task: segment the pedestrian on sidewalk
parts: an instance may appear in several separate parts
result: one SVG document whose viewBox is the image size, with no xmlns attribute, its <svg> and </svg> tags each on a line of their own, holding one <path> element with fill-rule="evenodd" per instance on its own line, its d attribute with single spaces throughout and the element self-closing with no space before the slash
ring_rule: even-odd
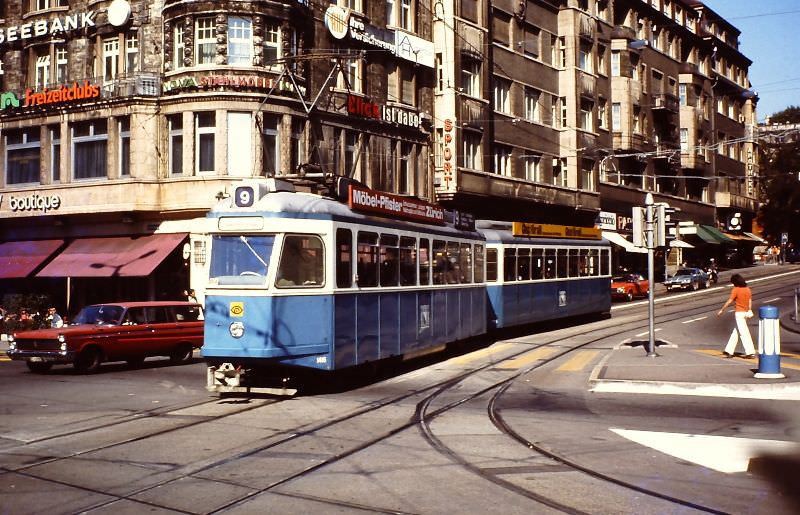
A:
<svg viewBox="0 0 800 515">
<path fill-rule="evenodd" d="M 733 286 L 730 297 L 718 312 L 716 316 L 721 316 L 729 305 L 734 304 L 735 308 L 735 317 L 736 325 L 732 331 L 724 351 L 723 355 L 728 358 L 732 358 L 738 342 L 740 338 L 745 352 L 745 358 L 755 358 L 755 351 L 753 341 L 747 324 L 747 320 L 753 317 L 752 306 L 752 293 L 743 277 L 739 274 L 734 274 L 731 278 L 731 282 Z"/>
</svg>

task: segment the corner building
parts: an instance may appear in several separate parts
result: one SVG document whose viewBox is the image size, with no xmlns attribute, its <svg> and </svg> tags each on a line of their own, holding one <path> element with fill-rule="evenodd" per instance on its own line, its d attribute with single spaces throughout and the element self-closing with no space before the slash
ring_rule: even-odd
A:
<svg viewBox="0 0 800 515">
<path fill-rule="evenodd" d="M 0 138 L 3 168 L 0 178 L 0 261 L 15 264 L 0 270 L 0 293 L 47 292 L 59 308 L 70 313 L 86 303 L 113 300 L 181 298 L 182 289 L 200 287 L 208 265 L 204 213 L 219 199 L 230 194 L 233 182 L 252 177 L 285 177 L 312 191 L 331 174 L 351 176 L 376 189 L 431 199 L 433 191 L 428 157 L 432 115 L 433 52 L 429 3 L 406 0 L 384 3 L 343 0 L 338 3 L 300 1 L 92 0 L 25 0 L 2 3 Z"/>
</svg>

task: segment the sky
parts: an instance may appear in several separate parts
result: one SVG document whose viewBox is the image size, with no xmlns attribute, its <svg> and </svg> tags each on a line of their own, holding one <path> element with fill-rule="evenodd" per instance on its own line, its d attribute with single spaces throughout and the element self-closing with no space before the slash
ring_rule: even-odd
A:
<svg viewBox="0 0 800 515">
<path fill-rule="evenodd" d="M 763 121 L 767 117 L 790 106 L 800 106 L 800 55 L 800 0 L 703 0 L 706 5 L 741 31 L 740 40 L 740 51 L 753 62 L 749 70 L 749 76 L 753 90 L 760 96 L 757 108 L 759 121 Z"/>
</svg>

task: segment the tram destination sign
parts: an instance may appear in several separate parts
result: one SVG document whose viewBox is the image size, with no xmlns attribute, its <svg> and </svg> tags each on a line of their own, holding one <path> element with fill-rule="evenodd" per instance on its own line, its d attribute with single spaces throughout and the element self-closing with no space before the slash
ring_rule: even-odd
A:
<svg viewBox="0 0 800 515">
<path fill-rule="evenodd" d="M 403 219 L 441 225 L 445 220 L 445 213 L 443 208 L 420 200 L 386 193 L 359 187 L 351 184 L 348 193 L 348 205 L 352 210 L 370 212 Z"/>
<path fill-rule="evenodd" d="M 513 222 L 512 227 L 512 232 L 514 236 L 529 237 L 586 239 L 601 240 L 601 229 L 595 228 L 575 226 L 567 226 L 547 224 L 520 222 Z"/>
</svg>

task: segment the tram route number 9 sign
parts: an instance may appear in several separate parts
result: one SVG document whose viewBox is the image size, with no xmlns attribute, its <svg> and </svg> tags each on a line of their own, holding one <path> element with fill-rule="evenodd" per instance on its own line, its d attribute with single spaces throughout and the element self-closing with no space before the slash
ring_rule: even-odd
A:
<svg viewBox="0 0 800 515">
<path fill-rule="evenodd" d="M 235 205 L 238 207 L 250 207 L 254 204 L 255 198 L 255 193 L 253 187 L 249 186 L 240 186 L 235 189 L 234 196 Z"/>
</svg>

